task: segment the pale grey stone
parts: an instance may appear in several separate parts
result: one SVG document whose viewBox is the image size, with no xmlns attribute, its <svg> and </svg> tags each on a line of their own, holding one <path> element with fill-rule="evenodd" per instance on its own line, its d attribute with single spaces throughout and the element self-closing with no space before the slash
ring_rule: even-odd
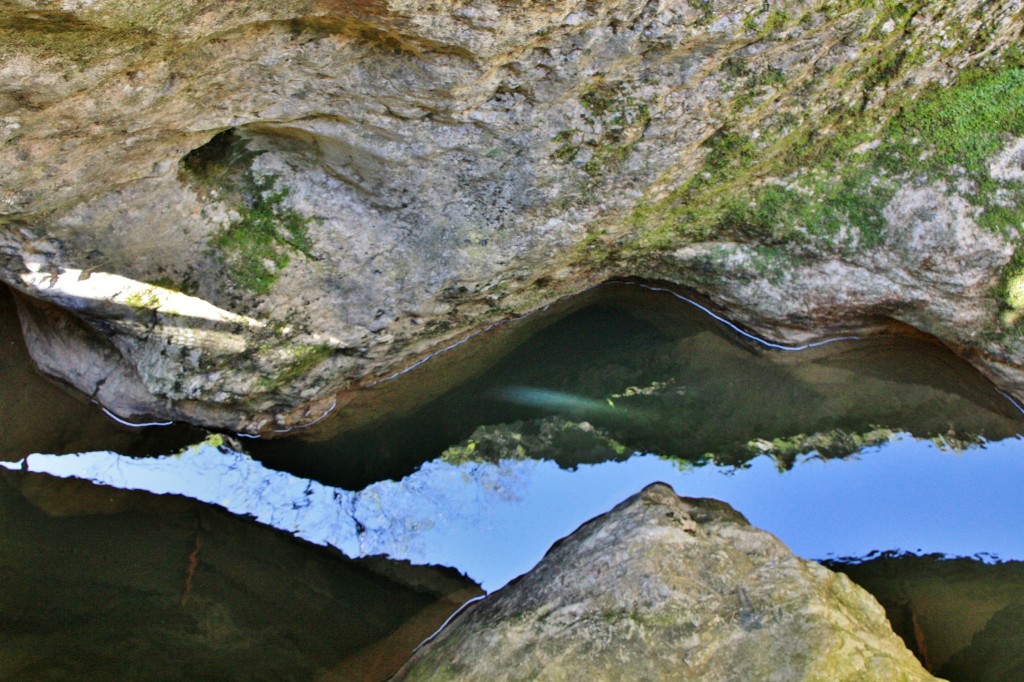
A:
<svg viewBox="0 0 1024 682">
<path fill-rule="evenodd" d="M 794 556 L 777 538 L 752 526 L 727 504 L 711 499 L 679 498 L 666 484 L 655 483 L 555 544 L 536 568 L 504 588 L 469 606 L 434 639 L 422 647 L 393 680 L 644 680 L 737 681 L 762 680 L 883 681 L 933 680 L 892 630 L 878 601 L 843 575 Z"/>
</svg>

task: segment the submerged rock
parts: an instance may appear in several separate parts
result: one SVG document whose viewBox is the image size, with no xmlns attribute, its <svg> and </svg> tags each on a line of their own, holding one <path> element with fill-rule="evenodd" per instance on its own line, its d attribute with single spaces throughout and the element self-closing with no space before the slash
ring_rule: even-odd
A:
<svg viewBox="0 0 1024 682">
<path fill-rule="evenodd" d="M 0 562 L 4 584 L 0 594 L 0 679 L 39 680 L 127 679 L 310 680 L 379 680 L 396 670 L 420 640 L 434 630 L 461 602 L 480 593 L 476 585 L 452 570 L 382 560 L 356 561 L 210 505 L 176 496 L 110 488 L 75 479 L 59 479 L 40 474 L 0 471 Z"/>
<path fill-rule="evenodd" d="M 794 556 L 777 538 L 752 526 L 727 504 L 709 499 L 680 498 L 665 484 L 653 484 L 556 544 L 534 570 L 467 609 L 408 662 L 395 678 L 403 680 L 633 679 L 738 680 L 933 680 L 890 628 L 878 602 L 844 576 Z"/>
<path fill-rule="evenodd" d="M 964 682 L 1024 679 L 1024 562 L 1012 561 L 991 564 L 967 557 L 949 558 L 941 555 L 883 554 L 869 560 L 827 562 L 829 568 L 845 574 L 876 597 L 883 606 L 894 629 L 927 667 L 952 682 Z"/>
</svg>

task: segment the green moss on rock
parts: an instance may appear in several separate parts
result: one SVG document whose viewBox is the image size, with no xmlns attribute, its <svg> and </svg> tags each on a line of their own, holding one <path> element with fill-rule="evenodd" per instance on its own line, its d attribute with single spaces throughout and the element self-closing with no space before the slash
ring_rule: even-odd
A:
<svg viewBox="0 0 1024 682">
<path fill-rule="evenodd" d="M 257 178 L 249 174 L 250 189 L 248 201 L 238 206 L 239 218 L 233 221 L 210 242 L 224 262 L 233 280 L 241 286 L 257 294 L 267 294 L 278 278 L 278 273 L 290 263 L 293 254 L 298 253 L 311 257 L 312 242 L 307 227 L 314 220 L 285 205 L 289 190 L 286 186 L 277 190 L 275 176 Z"/>
<path fill-rule="evenodd" d="M 1024 191 L 1019 183 L 993 174 L 990 161 L 1012 140 L 1024 135 L 1024 71 L 1018 58 L 1010 54 L 997 65 L 964 71 L 954 86 L 934 86 L 900 101 L 890 101 L 875 111 L 837 110 L 826 124 L 797 129 L 775 140 L 768 134 L 756 140 L 727 126 L 716 131 L 701 144 L 706 154 L 703 168 L 661 201 L 639 205 L 632 217 L 640 237 L 634 246 L 667 248 L 716 236 L 772 243 L 809 239 L 843 248 L 872 246 L 880 242 L 884 225 L 883 211 L 899 187 L 907 181 L 969 182 L 966 198 L 979 209 L 978 223 L 992 230 L 1016 236 L 1024 223 Z M 866 86 L 875 87 L 902 62 L 898 60 L 869 67 Z"/>
<path fill-rule="evenodd" d="M 568 163 L 575 161 L 585 149 L 589 151 L 589 157 L 580 164 L 580 169 L 594 180 L 608 172 L 620 169 L 629 157 L 651 122 L 650 104 L 634 95 L 631 86 L 623 81 L 609 82 L 599 80 L 580 95 L 579 99 L 583 112 L 579 127 L 564 129 L 551 138 L 556 147 L 549 155 L 555 162 Z"/>
</svg>

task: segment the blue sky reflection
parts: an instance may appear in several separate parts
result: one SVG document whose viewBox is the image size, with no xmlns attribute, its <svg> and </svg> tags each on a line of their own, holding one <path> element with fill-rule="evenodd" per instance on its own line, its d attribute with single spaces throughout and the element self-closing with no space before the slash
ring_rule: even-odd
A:
<svg viewBox="0 0 1024 682">
<path fill-rule="evenodd" d="M 400 481 L 381 481 L 357 492 L 334 488 L 266 468 L 245 455 L 202 444 L 178 455 L 139 460 L 107 452 L 63 456 L 31 454 L 28 469 L 63 476 L 75 476 L 114 486 L 180 494 L 213 503 L 320 544 L 333 545 L 352 557 L 381 554 L 414 562 L 455 566 L 491 592 L 536 564 L 553 542 L 655 480 L 671 484 L 680 495 L 714 497 L 729 502 L 757 525 L 777 535 L 799 555 L 809 558 L 863 556 L 875 550 L 899 550 L 956 555 L 993 554 L 1004 560 L 1024 560 L 1024 507 L 1018 499 L 1024 476 L 1024 441 L 1018 438 L 989 443 L 959 453 L 901 435 L 890 442 L 844 459 L 821 460 L 813 454 L 802 456 L 792 470 L 780 474 L 770 456 L 757 457 L 745 470 L 710 465 L 683 471 L 673 462 L 649 455 L 637 455 L 626 461 L 584 465 L 568 471 L 549 461 L 528 460 L 454 465 L 435 459 Z"/>
</svg>

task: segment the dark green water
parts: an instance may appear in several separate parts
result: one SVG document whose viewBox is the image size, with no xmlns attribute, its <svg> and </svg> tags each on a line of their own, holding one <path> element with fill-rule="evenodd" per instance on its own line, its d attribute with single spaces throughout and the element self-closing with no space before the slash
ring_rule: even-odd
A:
<svg viewBox="0 0 1024 682">
<path fill-rule="evenodd" d="M 0 471 L 0 680 L 250 680 L 381 679 L 401 665 L 408 652 L 464 601 L 480 592 L 453 571 L 352 561 L 332 551 L 299 542 L 284 533 L 186 498 L 99 487 L 77 479 L 61 480 L 38 474 Z"/>
<path fill-rule="evenodd" d="M 740 335 L 678 298 L 627 284 L 602 286 L 514 328 L 482 336 L 370 392 L 309 435 L 298 431 L 295 439 L 251 443 L 251 453 L 269 466 L 334 485 L 357 489 L 378 480 L 400 478 L 470 435 L 481 425 L 533 420 L 552 415 L 590 422 L 623 445 L 628 453 L 638 450 L 691 462 L 702 462 L 710 452 L 718 463 L 740 464 L 761 452 L 750 441 L 782 441 L 774 450 L 783 459 L 808 450 L 808 437 L 819 434 L 813 445 L 825 454 L 846 455 L 864 445 L 860 435 L 884 429 L 958 441 L 1005 439 L 1024 430 L 1020 412 L 973 369 L 932 339 L 892 333 L 795 352 L 770 349 Z M 615 457 L 610 450 L 546 452 L 566 466 Z M 470 378 L 435 397 L 430 392 L 452 382 L 451 375 Z M 352 412 L 381 416 L 354 426 Z"/>
<path fill-rule="evenodd" d="M 938 556 L 883 556 L 869 561 L 854 564 L 832 563 L 829 567 L 843 572 L 874 595 L 884 607 L 891 623 L 913 652 L 938 676 L 945 679 L 978 682 L 1004 682 L 1024 679 L 1024 562 L 987 565 L 966 559 L 948 559 Z"/>
</svg>

